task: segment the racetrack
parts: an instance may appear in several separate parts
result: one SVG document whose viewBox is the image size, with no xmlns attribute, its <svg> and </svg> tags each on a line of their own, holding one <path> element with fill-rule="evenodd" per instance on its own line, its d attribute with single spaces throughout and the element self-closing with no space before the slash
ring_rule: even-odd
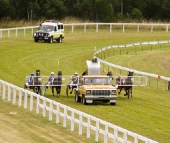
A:
<svg viewBox="0 0 170 143">
<path fill-rule="evenodd" d="M 169 34 L 160 31 L 156 33 L 135 33 L 132 31 L 125 33 L 116 32 L 114 33 L 109 33 L 109 31 L 104 30 L 100 32 L 96 33 L 92 31 L 84 33 L 78 30 L 74 33 L 70 33 L 70 31 L 66 31 L 65 38 L 62 44 L 55 43 L 51 44 L 42 42 L 38 43 L 34 43 L 32 37 L 30 36 L 23 38 L 22 37 L 16 38 L 5 38 L 0 40 L 1 45 L 0 52 L 0 63 L 1 67 L 0 74 L 1 79 L 9 82 L 21 87 L 23 86 L 26 76 L 36 69 L 41 69 L 41 75 L 49 75 L 51 71 L 56 72 L 61 69 L 64 75 L 71 75 L 75 72 L 82 73 L 86 67 L 85 59 L 91 59 L 93 54 L 95 45 L 97 50 L 108 45 L 125 44 L 146 41 L 150 41 L 169 40 Z M 165 91 L 147 87 L 135 87 L 133 93 L 133 99 L 129 100 L 122 94 L 118 96 L 116 106 L 110 106 L 109 104 L 97 103 L 86 106 L 75 102 L 72 94 L 67 99 L 65 96 L 65 89 L 63 86 L 61 96 L 60 98 L 52 97 L 50 90 L 48 92 L 47 97 L 58 101 L 62 103 L 87 113 L 112 123 L 147 137 L 160 142 L 168 143 L 170 136 L 170 131 L 167 129 L 170 128 L 170 120 L 167 116 L 170 114 L 169 105 L 170 98 L 169 91 Z M 166 65 L 160 69 L 154 61 L 147 63 L 150 65 L 154 64 L 156 66 L 146 66 L 148 71 L 154 73 L 154 69 L 160 70 L 163 76 L 165 71 Z M 131 57 L 130 59 L 133 63 L 133 67 L 143 70 L 141 65 L 146 65 L 146 61 L 140 59 L 139 54 L 134 63 Z M 123 56 L 122 59 L 120 55 L 115 57 L 115 63 L 116 59 L 120 63 L 131 65 L 131 63 L 127 62 L 127 58 Z M 4 102 L 1 111 L 2 116 L 6 115 L 5 111 L 4 109 L 10 105 Z M 40 119 L 41 125 L 45 127 L 45 125 L 48 121 L 47 119 Z M 24 114 L 23 117 L 17 118 L 24 124 L 26 124 L 24 120 Z M 32 112 L 31 114 L 27 122 L 33 122 L 31 116 L 34 116 Z M 41 130 L 37 130 L 37 136 L 41 136 Z M 140 53 L 142 57 L 149 54 L 145 51 L 144 54 Z M 17 130 L 7 133 L 11 134 L 13 132 L 23 132 L 17 129 Z M 4 133 L 1 132 L 0 134 L 6 139 Z M 43 142 L 54 142 L 48 139 Z M 151 60 L 153 55 L 152 53 L 149 56 Z M 162 51 L 159 55 L 165 55 Z M 5 124 L 1 118 L 1 123 Z M 28 134 L 31 139 L 32 134 Z M 166 52 L 170 51 L 167 47 Z M 75 133 L 73 137 L 77 137 Z M 83 141 L 83 137 L 79 139 Z M 7 140 L 5 141 L 11 142 L 11 140 Z M 138 57 L 140 62 L 138 64 Z M 58 66 L 58 59 L 60 63 Z M 12 109 L 9 109 L 8 113 Z M 4 127 L 1 124 L 0 127 Z M 37 140 L 33 140 L 35 143 Z M 91 139 L 89 142 L 93 142 Z M 156 50 L 157 54 L 158 50 Z M 54 125 L 54 127 L 58 127 Z M 13 140 L 15 140 L 14 136 Z"/>
</svg>

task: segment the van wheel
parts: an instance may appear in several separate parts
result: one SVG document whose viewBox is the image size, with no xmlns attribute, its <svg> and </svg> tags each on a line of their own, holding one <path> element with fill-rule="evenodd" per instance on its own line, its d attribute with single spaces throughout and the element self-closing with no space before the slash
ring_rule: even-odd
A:
<svg viewBox="0 0 170 143">
<path fill-rule="evenodd" d="M 77 91 L 76 90 L 75 96 L 75 100 L 76 102 L 80 102 L 81 100 L 80 96 L 79 96 Z"/>
<path fill-rule="evenodd" d="M 58 39 L 58 43 L 61 43 L 62 42 L 62 38 L 61 35 Z"/>
<path fill-rule="evenodd" d="M 53 37 L 50 37 L 49 42 L 49 43 L 53 43 Z"/>
<path fill-rule="evenodd" d="M 88 105 L 87 104 L 84 94 L 82 97 L 82 102 L 84 105 Z"/>
<path fill-rule="evenodd" d="M 34 42 L 38 42 L 38 39 L 34 38 Z"/>
</svg>

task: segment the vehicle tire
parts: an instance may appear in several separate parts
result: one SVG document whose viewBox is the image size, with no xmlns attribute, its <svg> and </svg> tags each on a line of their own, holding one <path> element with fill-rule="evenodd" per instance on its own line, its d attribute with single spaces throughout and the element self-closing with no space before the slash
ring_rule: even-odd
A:
<svg viewBox="0 0 170 143">
<path fill-rule="evenodd" d="M 34 38 L 34 42 L 38 42 L 38 39 Z"/>
<path fill-rule="evenodd" d="M 84 105 L 88 105 L 87 104 L 84 94 L 82 97 L 82 102 Z"/>
<path fill-rule="evenodd" d="M 76 102 L 80 102 L 81 100 L 80 95 L 79 97 L 78 91 L 76 91 L 75 96 L 75 100 Z"/>
<path fill-rule="evenodd" d="M 116 102 L 111 102 L 110 105 L 116 105 Z"/>
<path fill-rule="evenodd" d="M 50 37 L 49 42 L 49 43 L 53 43 L 53 37 Z"/>
<path fill-rule="evenodd" d="M 62 41 L 62 37 L 60 36 L 57 41 L 59 42 L 57 43 L 61 43 Z"/>
</svg>

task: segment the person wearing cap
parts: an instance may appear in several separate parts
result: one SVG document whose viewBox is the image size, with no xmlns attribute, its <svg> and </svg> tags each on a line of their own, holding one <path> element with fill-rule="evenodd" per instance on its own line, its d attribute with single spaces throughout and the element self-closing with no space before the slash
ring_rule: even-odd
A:
<svg viewBox="0 0 170 143">
<path fill-rule="evenodd" d="M 76 71 L 73 76 L 71 78 L 72 81 L 71 84 L 76 84 L 78 81 L 78 73 Z"/>
<path fill-rule="evenodd" d="M 47 89 L 49 85 L 50 85 L 54 78 L 54 72 L 51 72 L 50 76 L 49 77 L 48 82 L 46 86 Z"/>
<path fill-rule="evenodd" d="M 74 87 L 75 89 L 75 85 L 73 85 L 78 83 L 78 73 L 76 71 L 73 76 L 70 77 L 71 81 L 70 86 L 69 84 L 69 89 L 72 88 L 71 92 L 70 93 L 71 95 Z"/>
<path fill-rule="evenodd" d="M 26 86 L 27 87 L 29 87 L 29 85 L 32 81 L 32 78 L 34 75 L 33 71 L 30 75 L 30 76 L 27 77 Z"/>
</svg>

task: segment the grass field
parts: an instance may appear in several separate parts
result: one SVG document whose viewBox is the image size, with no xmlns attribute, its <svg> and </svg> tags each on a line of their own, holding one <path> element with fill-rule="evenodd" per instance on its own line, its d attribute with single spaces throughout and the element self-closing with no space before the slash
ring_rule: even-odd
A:
<svg viewBox="0 0 170 143">
<path fill-rule="evenodd" d="M 75 72 L 82 73 L 86 67 L 86 63 L 85 60 L 92 58 L 95 46 L 97 50 L 106 46 L 111 45 L 124 44 L 148 41 L 152 41 L 169 40 L 170 34 L 163 31 L 156 31 L 153 33 L 147 30 L 143 32 L 137 33 L 131 30 L 128 30 L 124 33 L 118 30 L 113 30 L 113 33 L 109 33 L 109 29 L 102 29 L 97 33 L 91 28 L 85 34 L 82 29 L 75 30 L 75 33 L 71 33 L 70 29 L 66 29 L 64 43 L 55 43 L 51 44 L 42 42 L 34 43 L 31 35 L 16 38 L 15 37 L 0 39 L 0 79 L 7 81 L 22 88 L 25 81 L 25 77 L 37 69 L 41 69 L 41 75 L 48 76 L 53 70 L 56 74 L 58 70 L 62 70 L 63 75 L 71 75 Z M 107 121 L 114 124 L 162 143 L 168 143 L 170 136 L 170 118 L 168 117 L 170 114 L 170 92 L 148 87 L 133 87 L 133 98 L 129 100 L 122 94 L 118 96 L 116 106 L 110 106 L 109 104 L 99 103 L 95 103 L 91 105 L 85 106 L 74 101 L 74 95 L 65 96 L 65 87 L 62 87 L 61 98 L 53 97 L 49 89 L 46 97 L 57 101 Z M 7 102 L 0 100 L 1 102 L 0 115 L 1 113 L 0 126 L 1 130 L 0 135 L 0 142 L 16 142 L 38 142 L 69 142 L 94 142 L 93 139 L 85 141 L 86 136 L 78 136 L 78 133 L 69 132 L 69 129 L 63 129 L 61 125 L 55 125 L 55 123 L 51 122 L 47 119 L 26 110 L 22 109 Z M 137 55 L 129 53 L 128 55 L 116 55 L 108 58 L 108 61 L 116 63 L 126 67 L 134 68 L 135 69 L 152 73 L 161 73 L 161 75 L 169 76 L 170 49 L 168 46 L 163 47 L 162 44 L 161 50 L 157 49 L 150 51 L 139 52 Z M 18 114 L 14 115 L 8 114 L 11 112 L 17 112 Z M 14 134 L 10 140 L 8 136 L 12 134 Z M 58 60 L 61 63 L 58 65 Z"/>
</svg>

